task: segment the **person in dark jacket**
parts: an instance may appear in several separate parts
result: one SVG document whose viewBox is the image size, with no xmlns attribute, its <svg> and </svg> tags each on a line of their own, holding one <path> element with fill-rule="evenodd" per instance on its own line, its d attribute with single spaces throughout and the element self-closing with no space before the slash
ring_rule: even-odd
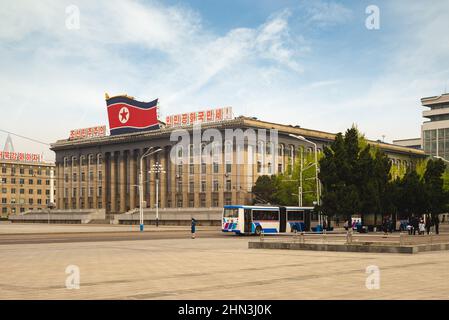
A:
<svg viewBox="0 0 449 320">
<path fill-rule="evenodd" d="M 419 219 L 417 217 L 413 216 L 412 221 L 413 231 L 413 235 L 417 235 L 416 234 L 417 231 L 419 235 Z"/>
<path fill-rule="evenodd" d="M 196 221 L 192 216 L 191 225 L 191 231 L 192 239 L 195 239 L 196 227 Z"/>
<path fill-rule="evenodd" d="M 430 230 L 432 225 L 432 221 L 431 220 L 430 215 L 426 215 L 426 217 L 425 225 L 426 231 L 428 236 L 430 234 Z"/>
<path fill-rule="evenodd" d="M 433 217 L 433 221 L 435 228 L 435 233 L 438 234 L 439 234 L 439 223 L 440 223 L 438 215 L 437 214 Z"/>
</svg>

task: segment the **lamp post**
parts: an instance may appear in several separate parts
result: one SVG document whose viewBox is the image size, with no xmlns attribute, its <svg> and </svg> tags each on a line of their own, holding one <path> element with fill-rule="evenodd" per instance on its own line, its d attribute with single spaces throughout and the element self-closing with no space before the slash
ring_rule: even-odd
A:
<svg viewBox="0 0 449 320">
<path fill-rule="evenodd" d="M 139 203 L 140 223 L 140 231 L 144 231 L 144 226 L 143 207 L 143 159 L 146 157 L 163 150 L 159 148 L 153 151 L 154 147 L 150 147 L 140 158 L 139 165 L 140 163 L 139 184 Z"/>
<path fill-rule="evenodd" d="M 153 164 L 152 168 L 150 171 L 150 173 L 155 173 L 156 175 L 156 202 L 155 207 L 156 205 L 156 227 L 158 227 L 159 219 L 159 215 L 158 211 L 159 205 L 159 194 L 158 196 L 159 190 L 159 175 L 160 173 L 164 173 L 167 171 L 163 170 L 161 163 L 160 165 L 159 162 L 155 162 L 157 163 Z"/>
<path fill-rule="evenodd" d="M 320 205 L 320 192 L 318 174 L 318 164 L 317 147 L 316 143 L 313 142 L 300 135 L 289 134 L 289 136 L 293 137 L 297 139 L 311 144 L 314 146 L 314 150 L 315 162 L 314 164 L 316 168 L 315 172 L 316 188 L 316 193 L 317 199 L 316 201 L 317 205 Z M 319 222 L 321 225 L 321 218 L 319 214 Z M 301 167 L 302 169 L 302 165 L 301 163 Z M 302 173 L 301 171 L 301 175 L 302 177 Z"/>
</svg>

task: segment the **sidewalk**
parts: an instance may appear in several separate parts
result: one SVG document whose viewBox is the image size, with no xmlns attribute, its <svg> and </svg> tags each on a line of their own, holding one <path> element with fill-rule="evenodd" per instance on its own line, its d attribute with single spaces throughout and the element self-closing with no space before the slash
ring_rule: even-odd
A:
<svg viewBox="0 0 449 320">
<path fill-rule="evenodd" d="M 0 224 L 0 234 L 26 234 L 49 233 L 68 233 L 99 232 L 126 232 L 139 230 L 139 225 L 112 225 L 106 224 L 102 225 L 94 224 L 81 225 L 53 224 Z M 171 226 L 161 225 L 157 227 L 154 225 L 144 225 L 144 231 L 147 232 L 180 231 L 185 231 L 190 232 L 190 226 Z M 220 230 L 220 226 L 197 226 L 197 231 L 208 230 Z"/>
</svg>

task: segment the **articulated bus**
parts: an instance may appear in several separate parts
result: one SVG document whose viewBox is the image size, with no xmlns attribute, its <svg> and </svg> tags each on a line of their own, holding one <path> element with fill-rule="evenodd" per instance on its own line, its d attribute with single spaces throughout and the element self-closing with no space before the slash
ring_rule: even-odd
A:
<svg viewBox="0 0 449 320">
<path fill-rule="evenodd" d="M 253 234 L 260 235 L 262 232 L 267 233 L 273 233 L 301 231 L 310 231 L 311 227 L 318 225 L 318 215 L 314 212 L 313 207 L 268 206 L 227 205 L 223 208 L 222 223 L 222 232 L 233 232 L 236 234 Z"/>
</svg>

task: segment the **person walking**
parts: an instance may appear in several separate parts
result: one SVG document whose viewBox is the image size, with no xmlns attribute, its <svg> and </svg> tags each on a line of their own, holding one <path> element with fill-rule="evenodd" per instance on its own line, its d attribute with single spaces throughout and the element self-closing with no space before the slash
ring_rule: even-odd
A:
<svg viewBox="0 0 449 320">
<path fill-rule="evenodd" d="M 430 230 L 432 225 L 430 215 L 426 215 L 425 220 L 425 228 L 428 236 L 430 234 Z"/>
<path fill-rule="evenodd" d="M 413 216 L 412 219 L 413 235 L 417 235 L 416 234 L 417 231 L 419 235 L 419 221 L 418 217 Z"/>
<path fill-rule="evenodd" d="M 435 232 L 438 236 L 439 232 L 439 222 L 440 224 L 439 218 L 437 213 L 433 218 L 433 222 L 435 227 Z"/>
<path fill-rule="evenodd" d="M 425 233 L 425 224 L 423 219 L 421 218 L 419 222 L 419 235 L 424 235 Z"/>
<path fill-rule="evenodd" d="M 195 239 L 196 227 L 196 221 L 192 216 L 191 225 L 191 235 L 192 239 Z"/>
</svg>

